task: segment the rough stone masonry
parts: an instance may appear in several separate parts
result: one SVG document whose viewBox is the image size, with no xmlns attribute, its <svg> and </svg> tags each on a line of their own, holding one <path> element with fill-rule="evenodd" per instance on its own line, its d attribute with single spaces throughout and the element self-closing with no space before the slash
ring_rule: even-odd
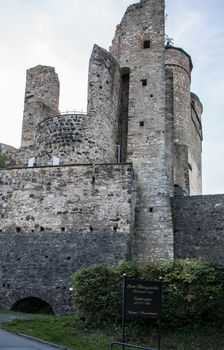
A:
<svg viewBox="0 0 224 350">
<path fill-rule="evenodd" d="M 60 86 L 54 67 L 37 66 L 27 71 L 21 148 L 17 149 L 0 143 L 1 152 L 6 158 L 5 168 L 0 170 L 0 240 L 1 244 L 0 259 L 0 307 L 12 308 L 20 302 L 35 297 L 50 304 L 55 313 L 67 313 L 70 309 L 70 282 L 72 272 L 81 267 L 96 263 L 116 264 L 126 259 L 147 260 L 165 260 L 177 257 L 199 257 L 203 259 L 224 261 L 224 221 L 223 217 L 224 195 L 201 196 L 201 154 L 202 132 L 201 116 L 203 108 L 199 99 L 190 89 L 192 65 L 191 57 L 182 49 L 165 43 L 164 0 L 143 0 L 128 7 L 121 22 L 117 27 L 109 52 L 94 44 L 89 66 L 88 89 L 88 105 L 86 114 L 60 113 L 58 107 Z"/>
</svg>

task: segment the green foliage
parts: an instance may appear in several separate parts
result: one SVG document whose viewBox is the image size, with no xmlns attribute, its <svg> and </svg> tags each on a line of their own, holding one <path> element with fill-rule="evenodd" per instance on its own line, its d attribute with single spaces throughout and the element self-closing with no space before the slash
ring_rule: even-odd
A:
<svg viewBox="0 0 224 350">
<path fill-rule="evenodd" d="M 1 149 L 0 151 L 0 169 L 5 167 L 6 160 L 6 156 L 5 155 L 1 153 Z"/>
<path fill-rule="evenodd" d="M 76 272 L 73 279 L 73 301 L 75 305 L 77 305 L 80 313 L 80 317 L 88 321 L 89 323 L 106 324 L 112 320 L 115 321 L 119 316 L 121 311 L 120 307 L 121 291 L 121 285 L 120 276 L 114 268 L 102 265 L 96 265 L 92 267 L 82 269 Z"/>
<path fill-rule="evenodd" d="M 165 262 L 138 264 L 131 262 L 126 262 L 114 267 L 110 267 L 105 265 L 97 265 L 79 270 L 73 276 L 73 303 L 78 309 L 80 316 L 87 323 L 98 325 L 105 325 L 115 323 L 120 320 L 121 316 L 122 290 L 122 276 L 124 273 L 128 276 L 134 278 L 157 280 L 163 281 L 163 298 L 162 315 L 163 321 L 167 324 L 178 325 L 191 324 L 192 322 L 200 324 L 208 322 L 224 322 L 224 265 L 211 263 L 191 259 L 193 260 L 177 260 Z"/>
</svg>

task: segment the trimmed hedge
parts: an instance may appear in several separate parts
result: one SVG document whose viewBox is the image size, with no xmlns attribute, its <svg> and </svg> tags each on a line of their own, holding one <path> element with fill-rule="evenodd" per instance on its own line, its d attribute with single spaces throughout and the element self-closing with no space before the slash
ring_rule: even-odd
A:
<svg viewBox="0 0 224 350">
<path fill-rule="evenodd" d="M 105 325 L 117 323 L 121 318 L 122 292 L 122 275 L 125 273 L 128 277 L 135 278 L 153 280 L 161 280 L 163 283 L 163 294 L 162 317 L 163 321 L 167 324 L 180 325 L 195 323 L 212 322 L 224 321 L 224 265 L 216 263 L 210 263 L 199 260 L 174 260 L 167 262 L 160 262 L 140 264 L 132 262 L 125 262 L 120 265 L 114 267 L 103 265 L 96 265 L 82 269 L 74 273 L 72 282 L 73 286 L 73 303 L 78 310 L 80 316 L 85 322 L 96 325 Z"/>
</svg>

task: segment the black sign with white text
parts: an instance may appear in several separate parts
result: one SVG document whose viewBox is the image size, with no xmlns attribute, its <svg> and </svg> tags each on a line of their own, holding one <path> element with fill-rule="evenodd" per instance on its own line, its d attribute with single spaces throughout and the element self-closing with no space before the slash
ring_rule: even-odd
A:
<svg viewBox="0 0 224 350">
<path fill-rule="evenodd" d="M 160 319 L 161 308 L 162 290 L 162 285 L 160 281 L 152 281 L 131 279 L 125 278 L 125 301 L 124 299 L 125 306 L 124 310 L 125 312 L 125 317 L 130 318 L 151 318 L 156 319 L 154 318 Z"/>
</svg>

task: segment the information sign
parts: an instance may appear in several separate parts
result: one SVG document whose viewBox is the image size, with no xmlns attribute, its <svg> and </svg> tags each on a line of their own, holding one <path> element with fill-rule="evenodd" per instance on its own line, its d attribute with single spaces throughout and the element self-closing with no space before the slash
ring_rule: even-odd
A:
<svg viewBox="0 0 224 350">
<path fill-rule="evenodd" d="M 152 281 L 131 279 L 125 278 L 125 288 L 124 309 L 125 317 L 130 318 L 151 318 L 158 319 L 160 318 L 161 308 L 162 290 L 160 281 Z"/>
</svg>

